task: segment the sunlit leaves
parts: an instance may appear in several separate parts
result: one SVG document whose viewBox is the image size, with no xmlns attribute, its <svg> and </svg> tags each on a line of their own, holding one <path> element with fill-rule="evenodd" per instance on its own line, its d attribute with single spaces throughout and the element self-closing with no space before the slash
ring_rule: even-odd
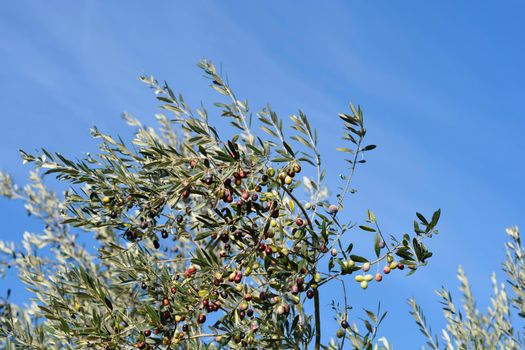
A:
<svg viewBox="0 0 525 350">
<path fill-rule="evenodd" d="M 41 217 L 46 223 L 46 233 L 42 235 L 25 234 L 22 245 L 25 251 L 0 241 L 0 250 L 9 262 L 19 269 L 21 278 L 38 299 L 39 313 L 22 315 L 38 326 L 26 326 L 32 322 L 5 322 L 21 344 L 42 334 L 38 324 L 44 324 L 48 333 L 35 348 L 97 347 L 106 349 L 150 347 L 165 350 L 183 345 L 187 348 L 208 348 L 212 342 L 231 349 L 288 348 L 292 349 L 321 348 L 320 322 L 312 317 L 305 303 L 313 303 L 313 309 L 319 313 L 321 306 L 317 300 L 308 301 L 328 283 L 346 283 L 348 275 L 385 261 L 397 256 L 414 270 L 426 263 L 431 254 L 421 241 L 436 232 L 439 210 L 428 220 L 419 212 L 414 224 L 415 236 L 405 235 L 399 243 L 394 237 L 386 243 L 376 217 L 370 210 L 364 214 L 364 222 L 345 211 L 345 194 L 356 192 L 351 186 L 356 166 L 365 162 L 364 155 L 376 145 L 364 145 L 365 130 L 362 109 L 351 105 L 349 114 L 342 113 L 344 146 L 339 148 L 347 158 L 341 178 L 345 183 L 332 199 L 325 182 L 326 172 L 322 165 L 317 133 L 302 110 L 285 121 L 268 105 L 256 114 L 254 123 L 262 132 L 260 137 L 252 129 L 252 113 L 248 102 L 237 98 L 224 75 L 208 60 L 198 63 L 213 89 L 222 95 L 209 111 L 203 105 L 193 111 L 166 83 L 160 83 L 152 77 L 140 78 L 152 88 L 164 114 L 156 114 L 159 129 L 147 127 L 127 113 L 123 117 L 135 130 L 131 143 L 94 128 L 90 132 L 99 144 L 99 152 L 78 158 L 44 150 L 32 154 L 20 152 L 24 161 L 70 185 L 62 201 L 41 186 L 20 191 L 7 176 L 0 176 L 1 195 L 27 200 L 28 211 Z M 366 310 L 362 331 L 352 324 L 342 337 L 358 349 L 370 349 L 374 346 L 378 327 L 385 315 Z M 374 245 L 372 251 L 353 250 L 354 242 L 348 232 L 365 231 Z M 77 227 L 92 235 L 97 250 L 85 250 L 71 232 Z M 221 128 L 222 138 L 211 122 L 215 116 L 223 116 L 232 125 Z M 48 244 L 55 257 L 47 260 L 38 252 Z M 0 315 L 5 320 L 14 315 L 7 312 Z M 345 320 L 348 301 L 345 293 Z"/>
</svg>

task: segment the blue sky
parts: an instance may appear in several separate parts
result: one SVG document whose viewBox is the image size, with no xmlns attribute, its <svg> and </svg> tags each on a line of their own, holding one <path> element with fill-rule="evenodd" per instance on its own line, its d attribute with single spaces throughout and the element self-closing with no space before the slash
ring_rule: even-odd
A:
<svg viewBox="0 0 525 350">
<path fill-rule="evenodd" d="M 253 108 L 260 108 L 268 101 L 283 118 L 303 108 L 318 129 L 332 187 L 338 186 L 337 173 L 344 164 L 333 149 L 342 145 L 337 136 L 342 130 L 336 113 L 347 110 L 348 101 L 362 105 L 368 127 L 369 142 L 379 145 L 369 156 L 369 164 L 359 169 L 354 185 L 360 191 L 349 199 L 346 211 L 352 219 L 364 217 L 367 208 L 373 209 L 388 233 L 408 232 L 415 212 L 429 213 L 442 207 L 441 234 L 429 244 L 435 253 L 428 268 L 407 279 L 399 275 L 363 292 L 349 280 L 351 304 L 374 307 L 379 299 L 390 313 L 381 331 L 400 349 L 415 349 L 424 342 L 407 311 L 406 298 L 414 295 L 424 307 L 436 330 L 443 324 L 434 290 L 443 285 L 456 289 L 456 267 L 463 264 L 480 299 L 479 306 L 487 306 L 491 272 L 499 270 L 505 239 L 504 228 L 515 224 L 523 226 L 525 188 L 522 181 L 525 120 L 523 111 L 525 46 L 523 39 L 525 6 L 521 1 L 332 1 L 328 2 L 312 1 L 208 1 L 168 2 L 112 1 L 39 2 L 21 1 L 0 3 L 0 119 L 3 133 L 0 139 L 0 168 L 24 183 L 29 168 L 22 166 L 17 150 L 43 147 L 75 157 L 96 149 L 87 132 L 91 126 L 128 137 L 131 131 L 118 116 L 125 110 L 151 124 L 158 104 L 137 77 L 146 73 L 168 82 L 194 104 L 216 98 L 195 65 L 203 56 L 223 65 L 238 95 L 249 99 Z M 1 199 L 0 218 L 4 223 L 0 238 L 18 240 L 26 229 L 38 230 L 38 225 L 25 215 L 21 205 Z M 1 282 L 0 292 L 13 285 L 13 276 Z M 322 299 L 327 304 L 339 295 L 329 293 Z M 336 332 L 331 324 L 324 333 Z M 19 301 L 24 295 L 19 287 Z"/>
</svg>

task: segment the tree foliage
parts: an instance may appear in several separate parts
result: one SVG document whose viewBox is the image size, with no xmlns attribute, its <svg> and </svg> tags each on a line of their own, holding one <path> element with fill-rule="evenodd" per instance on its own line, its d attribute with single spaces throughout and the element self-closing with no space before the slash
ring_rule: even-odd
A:
<svg viewBox="0 0 525 350">
<path fill-rule="evenodd" d="M 427 347 L 434 350 L 443 349 L 450 350 L 454 349 L 469 350 L 487 349 L 516 350 L 525 349 L 525 329 L 517 323 L 515 317 L 525 318 L 525 250 L 521 243 L 519 232 L 517 226 L 506 230 L 511 240 L 506 245 L 506 260 L 503 265 L 503 270 L 507 277 L 506 283 L 498 284 L 495 273 L 491 277 L 493 292 L 487 312 L 480 312 L 476 305 L 476 300 L 472 292 L 469 281 L 462 267 L 458 268 L 458 276 L 462 297 L 460 306 L 453 302 L 451 293 L 444 288 L 436 292 L 441 299 L 444 316 L 447 323 L 445 328 L 441 332 L 441 344 L 439 338 L 431 332 L 420 307 L 414 299 L 410 299 L 409 303 L 412 309 L 411 313 L 414 317 L 420 329 L 427 339 Z M 510 295 L 507 288 L 511 290 Z"/>
<path fill-rule="evenodd" d="M 24 201 L 28 213 L 41 219 L 46 226 L 42 233 L 25 233 L 20 243 L 0 242 L 2 272 L 13 266 L 33 296 L 30 305 L 22 307 L 12 304 L 7 296 L 0 304 L 0 342 L 4 349 L 204 349 L 219 348 L 246 349 L 373 348 L 384 313 L 367 311 L 360 327 L 349 319 L 346 287 L 350 274 L 362 289 L 382 278 L 382 274 L 370 275 L 370 266 L 381 265 L 386 274 L 407 267 L 410 274 L 425 265 L 431 255 L 422 240 L 435 234 L 440 211 L 428 218 L 417 212 L 413 234 L 385 237 L 374 214 L 370 210 L 363 221 L 344 221 L 339 214 L 344 210 L 347 194 L 353 193 L 352 179 L 357 166 L 366 162 L 365 154 L 376 147 L 364 143 L 366 132 L 361 107 L 350 106 L 350 113 L 342 113 L 344 147 L 338 148 L 347 158 L 348 169 L 341 175 L 342 185 L 335 196 L 330 196 L 326 185 L 326 174 L 318 148 L 318 135 L 301 110 L 286 123 L 268 105 L 253 116 L 247 101 L 239 99 L 211 62 L 203 60 L 199 65 L 215 90 L 224 96 L 211 114 L 204 106 L 192 111 L 181 95 L 151 77 L 140 78 L 152 88 L 165 113 L 156 116 L 160 126 L 156 129 L 145 126 L 127 113 L 124 118 L 135 130 L 135 138 L 129 143 L 93 128 L 92 136 L 99 141 L 99 153 L 76 160 L 43 149 L 35 154 L 21 152 L 24 162 L 34 164 L 29 185 L 19 189 L 6 173 L 0 176 L 1 195 Z M 344 289 L 344 306 L 334 303 L 334 316 L 341 324 L 337 337 L 322 345 L 321 325 L 328 317 L 322 316 L 319 295 L 325 285 L 339 283 Z M 368 257 L 355 255 L 352 244 L 343 247 L 343 238 L 352 230 L 358 230 L 374 239 L 374 246 Z M 45 187 L 41 177 L 50 174 L 71 185 L 62 197 Z M 210 115 L 219 114 L 230 122 L 231 128 L 217 128 L 210 123 Z M 307 166 L 311 177 L 298 175 Z M 86 236 L 95 249 L 85 248 Z M 253 127 L 257 123 L 263 135 L 256 134 Z M 381 347 L 388 349 L 388 342 L 381 340 Z"/>
</svg>

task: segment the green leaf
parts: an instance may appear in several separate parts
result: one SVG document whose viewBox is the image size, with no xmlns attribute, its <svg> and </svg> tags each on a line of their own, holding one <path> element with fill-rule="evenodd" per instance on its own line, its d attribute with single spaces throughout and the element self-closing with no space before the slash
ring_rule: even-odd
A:
<svg viewBox="0 0 525 350">
<path fill-rule="evenodd" d="M 337 147 L 336 150 L 340 152 L 346 152 L 344 153 L 354 154 L 354 150 L 347 148 L 341 147 Z"/>
<path fill-rule="evenodd" d="M 359 225 L 359 228 L 365 231 L 372 232 L 376 232 L 376 230 L 375 229 L 368 226 L 363 225 Z"/>
<path fill-rule="evenodd" d="M 283 141 L 283 145 L 288 153 L 293 157 L 295 157 L 295 154 L 292 149 L 287 143 Z"/>
<path fill-rule="evenodd" d="M 363 257 L 356 255 L 350 255 L 350 257 L 353 261 L 362 263 L 367 262 L 369 262 L 369 260 Z"/>
<path fill-rule="evenodd" d="M 423 224 L 428 225 L 428 221 L 426 219 L 421 213 L 417 212 L 416 211 L 416 215 Z"/>
<path fill-rule="evenodd" d="M 378 146 L 374 145 L 369 145 L 365 146 L 363 149 L 362 147 L 362 151 L 369 151 L 374 149 Z"/>
<path fill-rule="evenodd" d="M 436 226 L 438 222 L 440 217 L 441 211 L 439 208 L 433 215 L 431 221 L 430 226 L 434 227 Z"/>
<path fill-rule="evenodd" d="M 381 247 L 380 249 L 381 239 L 379 234 L 376 234 L 374 237 L 374 248 L 376 256 L 379 257 L 380 255 Z"/>
<path fill-rule="evenodd" d="M 371 210 L 368 210 L 368 218 L 370 221 L 375 223 L 376 221 L 376 220 L 375 216 Z"/>
</svg>

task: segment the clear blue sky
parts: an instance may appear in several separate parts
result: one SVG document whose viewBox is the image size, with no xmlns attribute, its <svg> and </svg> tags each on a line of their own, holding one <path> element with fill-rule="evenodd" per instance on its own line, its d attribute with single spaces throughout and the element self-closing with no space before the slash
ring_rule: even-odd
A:
<svg viewBox="0 0 525 350">
<path fill-rule="evenodd" d="M 318 128 L 333 185 L 337 186 L 337 170 L 342 164 L 331 149 L 342 145 L 336 136 L 342 131 L 336 112 L 344 111 L 349 101 L 363 105 L 371 142 L 380 146 L 369 157 L 369 163 L 360 169 L 355 184 L 359 190 L 347 207 L 353 219 L 365 216 L 365 209 L 372 208 L 389 234 L 409 231 L 415 211 L 426 213 L 442 207 L 441 235 L 430 243 L 435 254 L 429 267 L 408 278 L 398 275 L 364 292 L 349 281 L 352 304 L 373 307 L 379 299 L 390 313 L 381 331 L 401 350 L 418 349 L 423 340 L 407 311 L 406 298 L 414 295 L 425 308 L 436 329 L 443 324 L 434 290 L 443 285 L 456 289 L 456 266 L 463 264 L 484 307 L 488 303 L 489 277 L 503 259 L 504 228 L 516 224 L 524 226 L 524 181 L 525 120 L 523 111 L 525 46 L 523 38 L 525 7 L 522 1 L 191 1 L 184 2 L 96 1 L 61 1 L 45 2 L 20 0 L 0 3 L 0 168 L 13 174 L 19 182 L 24 182 L 29 168 L 22 166 L 17 150 L 43 147 L 76 157 L 95 149 L 87 131 L 92 126 L 128 137 L 130 131 L 118 115 L 125 110 L 150 123 L 157 107 L 150 91 L 136 79 L 140 74 L 150 74 L 169 81 L 175 90 L 183 92 L 191 102 L 212 101 L 213 95 L 195 65 L 202 56 L 222 63 L 239 95 L 250 99 L 253 108 L 260 108 L 268 101 L 282 117 L 302 108 Z M 24 229 L 39 229 L 33 219 L 27 218 L 21 205 L 0 199 L 1 239 L 20 240 Z M 13 282 L 13 277 L 0 282 L 2 294 Z M 18 288 L 18 301 L 25 295 Z M 336 331 L 328 325 L 325 334 Z"/>
</svg>

